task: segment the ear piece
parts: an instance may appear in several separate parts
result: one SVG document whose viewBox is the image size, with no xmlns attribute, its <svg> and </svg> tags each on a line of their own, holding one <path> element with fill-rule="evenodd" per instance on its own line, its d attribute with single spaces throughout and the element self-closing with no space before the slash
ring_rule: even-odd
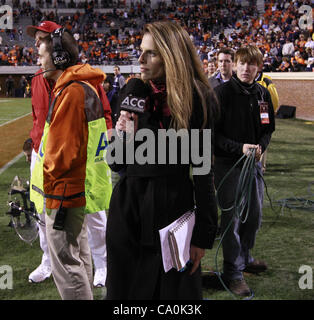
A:
<svg viewBox="0 0 314 320">
<path fill-rule="evenodd" d="M 53 32 L 51 34 L 53 50 L 51 55 L 53 63 L 57 69 L 63 70 L 67 68 L 70 62 L 70 56 L 68 52 L 63 49 L 62 44 L 62 36 L 66 29 L 62 28 L 58 28 Z"/>
</svg>

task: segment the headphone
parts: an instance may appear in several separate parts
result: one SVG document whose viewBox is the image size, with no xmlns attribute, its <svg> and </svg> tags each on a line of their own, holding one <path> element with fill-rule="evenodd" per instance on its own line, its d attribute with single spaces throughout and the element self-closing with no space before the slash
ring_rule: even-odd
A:
<svg viewBox="0 0 314 320">
<path fill-rule="evenodd" d="M 59 28 L 54 31 L 51 34 L 52 44 L 52 48 L 53 46 L 51 57 L 52 57 L 52 61 L 57 70 L 65 70 L 69 65 L 70 67 L 70 54 L 66 51 L 63 49 L 62 42 L 62 36 L 67 30 L 63 28 Z"/>
</svg>

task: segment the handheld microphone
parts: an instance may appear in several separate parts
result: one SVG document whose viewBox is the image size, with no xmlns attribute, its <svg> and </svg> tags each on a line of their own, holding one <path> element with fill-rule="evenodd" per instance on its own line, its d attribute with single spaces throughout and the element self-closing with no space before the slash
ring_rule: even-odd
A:
<svg viewBox="0 0 314 320">
<path fill-rule="evenodd" d="M 122 110 L 130 112 L 130 113 L 143 114 L 145 110 L 146 97 L 149 95 L 149 90 L 147 85 L 140 79 L 136 78 L 131 78 L 127 83 L 121 90 L 119 94 L 119 98 L 118 102 L 120 111 Z M 122 139 L 126 140 L 126 131 L 122 131 L 117 133 Z"/>
<path fill-rule="evenodd" d="M 119 96 L 120 110 L 124 110 L 132 113 L 138 113 L 136 114 L 144 113 L 145 109 L 146 98 L 149 94 L 149 90 L 147 85 L 140 79 L 136 78 L 131 78 L 127 83 L 121 90 Z"/>
</svg>

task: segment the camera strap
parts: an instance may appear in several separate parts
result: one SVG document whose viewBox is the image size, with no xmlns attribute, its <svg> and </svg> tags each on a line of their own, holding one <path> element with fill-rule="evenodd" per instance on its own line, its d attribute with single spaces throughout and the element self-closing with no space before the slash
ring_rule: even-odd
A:
<svg viewBox="0 0 314 320">
<path fill-rule="evenodd" d="M 59 92 L 58 92 L 53 101 L 50 101 L 49 106 L 48 112 L 46 120 L 50 125 L 52 113 L 54 109 L 54 107 L 56 103 L 57 99 L 61 94 L 65 88 L 66 88 L 74 82 L 74 80 L 69 81 Z"/>
</svg>

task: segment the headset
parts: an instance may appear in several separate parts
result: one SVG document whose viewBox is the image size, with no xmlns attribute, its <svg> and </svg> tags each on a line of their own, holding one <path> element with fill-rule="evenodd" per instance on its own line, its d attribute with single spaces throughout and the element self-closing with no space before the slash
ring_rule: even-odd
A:
<svg viewBox="0 0 314 320">
<path fill-rule="evenodd" d="M 65 31 L 66 32 L 68 31 L 67 30 L 63 28 L 59 28 L 52 32 L 51 34 L 52 44 L 53 48 L 51 56 L 52 57 L 52 61 L 57 70 L 65 70 L 70 64 L 71 59 L 70 58 L 70 54 L 66 51 L 64 49 L 62 45 L 62 37 Z"/>
</svg>

